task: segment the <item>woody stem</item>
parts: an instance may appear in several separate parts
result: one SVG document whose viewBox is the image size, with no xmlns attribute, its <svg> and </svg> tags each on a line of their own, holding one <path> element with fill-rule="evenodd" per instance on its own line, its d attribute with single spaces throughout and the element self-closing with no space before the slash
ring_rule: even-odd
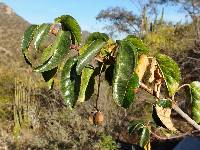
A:
<svg viewBox="0 0 200 150">
<path fill-rule="evenodd" d="M 95 106 L 97 110 L 98 108 L 98 101 L 99 95 L 100 91 L 99 93 L 100 89 L 100 84 L 101 74 L 104 64 L 102 64 L 101 67 L 100 72 L 98 76 L 98 89 L 97 87 L 98 91 L 97 92 L 96 105 Z"/>
<path fill-rule="evenodd" d="M 172 109 L 174 110 L 182 117 L 190 124 L 195 128 L 200 131 L 200 125 L 197 124 L 194 120 L 189 117 L 191 116 L 189 116 L 179 108 L 177 104 L 173 101 L 172 105 Z M 155 92 L 143 83 L 140 83 L 140 87 L 146 91 L 153 96 L 157 98 L 159 98 L 153 93 Z"/>
</svg>

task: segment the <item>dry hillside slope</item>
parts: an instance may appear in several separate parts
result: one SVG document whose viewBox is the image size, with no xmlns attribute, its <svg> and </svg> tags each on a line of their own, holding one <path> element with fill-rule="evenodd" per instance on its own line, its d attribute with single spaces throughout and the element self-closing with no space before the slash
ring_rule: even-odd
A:
<svg viewBox="0 0 200 150">
<path fill-rule="evenodd" d="M 8 6 L 3 3 L 0 3 L 0 64 L 7 65 L 9 64 L 7 63 L 15 62 L 20 60 L 20 44 L 23 33 L 27 27 L 28 27 L 29 23 L 19 16 Z"/>
</svg>

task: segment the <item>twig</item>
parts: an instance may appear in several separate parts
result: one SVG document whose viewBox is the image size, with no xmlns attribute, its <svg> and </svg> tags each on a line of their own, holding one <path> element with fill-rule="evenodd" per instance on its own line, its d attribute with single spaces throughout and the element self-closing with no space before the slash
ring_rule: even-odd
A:
<svg viewBox="0 0 200 150">
<path fill-rule="evenodd" d="M 190 85 L 188 84 L 183 84 L 183 85 L 179 87 L 177 91 L 178 91 L 182 88 L 187 86 L 190 87 Z"/>
<path fill-rule="evenodd" d="M 191 57 L 186 57 L 193 60 L 200 61 L 200 59 L 195 58 Z"/>
<path fill-rule="evenodd" d="M 178 91 L 182 88 L 186 87 L 186 86 L 190 87 L 190 85 L 188 84 L 184 84 L 178 88 L 177 91 Z M 172 101 L 174 101 L 174 99 L 176 92 L 172 97 Z"/>
<path fill-rule="evenodd" d="M 95 106 L 98 111 L 98 101 L 100 88 L 100 83 L 101 75 L 104 64 L 102 64 L 99 75 L 98 84 L 98 88 L 96 102 L 96 106 Z"/>
<path fill-rule="evenodd" d="M 174 103 L 173 102 L 172 107 L 179 115 L 180 115 L 189 123 L 198 130 L 200 131 L 200 125 L 199 125 L 192 119 L 184 112 Z"/>
<path fill-rule="evenodd" d="M 195 130 L 193 131 L 188 131 L 188 132 L 177 135 L 172 136 L 168 137 L 161 136 L 156 134 L 155 132 L 151 131 L 151 134 L 158 139 L 163 140 L 169 140 L 181 138 L 185 137 L 185 136 L 200 132 L 199 130 Z"/>
<path fill-rule="evenodd" d="M 200 67 L 197 67 L 199 68 L 194 68 L 196 69 L 192 70 L 193 71 L 189 73 L 192 73 L 196 71 L 200 70 Z"/>
<path fill-rule="evenodd" d="M 175 102 L 173 102 L 172 105 L 172 109 L 173 109 L 181 116 L 190 124 L 198 130 L 200 131 L 200 125 L 199 125 L 192 119 L 184 112 L 179 108 Z M 159 98 L 155 96 L 154 91 L 147 87 L 144 83 L 140 83 L 140 87 L 142 88 L 150 94 L 157 98 Z"/>
<path fill-rule="evenodd" d="M 159 99 L 154 92 L 154 90 L 153 90 L 143 83 L 140 83 L 140 87 L 142 88 L 150 94 L 158 99 Z"/>
</svg>

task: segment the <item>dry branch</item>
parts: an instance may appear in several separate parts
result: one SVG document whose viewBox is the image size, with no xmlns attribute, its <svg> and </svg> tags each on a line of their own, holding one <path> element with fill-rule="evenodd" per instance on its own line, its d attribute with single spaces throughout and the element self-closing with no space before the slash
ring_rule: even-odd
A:
<svg viewBox="0 0 200 150">
<path fill-rule="evenodd" d="M 199 125 L 192 119 L 184 112 L 181 110 L 175 102 L 173 102 L 172 105 L 172 109 L 173 109 L 182 117 L 190 124 L 199 131 L 200 131 L 200 125 Z M 154 91 L 149 88 L 143 83 L 141 83 L 140 86 L 142 88 L 150 94 L 157 98 L 154 93 Z"/>
</svg>

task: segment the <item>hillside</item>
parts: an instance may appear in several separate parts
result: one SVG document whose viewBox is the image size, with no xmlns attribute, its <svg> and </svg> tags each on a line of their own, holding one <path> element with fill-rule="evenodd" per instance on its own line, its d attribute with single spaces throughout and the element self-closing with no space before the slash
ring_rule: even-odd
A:
<svg viewBox="0 0 200 150">
<path fill-rule="evenodd" d="M 27 27 L 28 27 L 29 23 L 19 16 L 8 6 L 2 3 L 0 3 L 0 21 L 1 19 L 0 26 L 0 64 L 6 64 L 17 61 L 20 59 L 20 49 L 19 51 L 20 46 L 21 38 L 23 35 L 23 33 Z"/>
<path fill-rule="evenodd" d="M 23 59 L 22 58 L 20 55 L 20 45 L 23 34 L 25 30 L 30 24 L 25 20 L 14 12 L 11 8 L 3 3 L 0 2 L 0 46 L 0 64 L 3 65 L 7 65 L 13 62 L 18 62 Z M 87 38 L 90 33 L 87 31 L 83 31 L 83 41 Z"/>
</svg>

